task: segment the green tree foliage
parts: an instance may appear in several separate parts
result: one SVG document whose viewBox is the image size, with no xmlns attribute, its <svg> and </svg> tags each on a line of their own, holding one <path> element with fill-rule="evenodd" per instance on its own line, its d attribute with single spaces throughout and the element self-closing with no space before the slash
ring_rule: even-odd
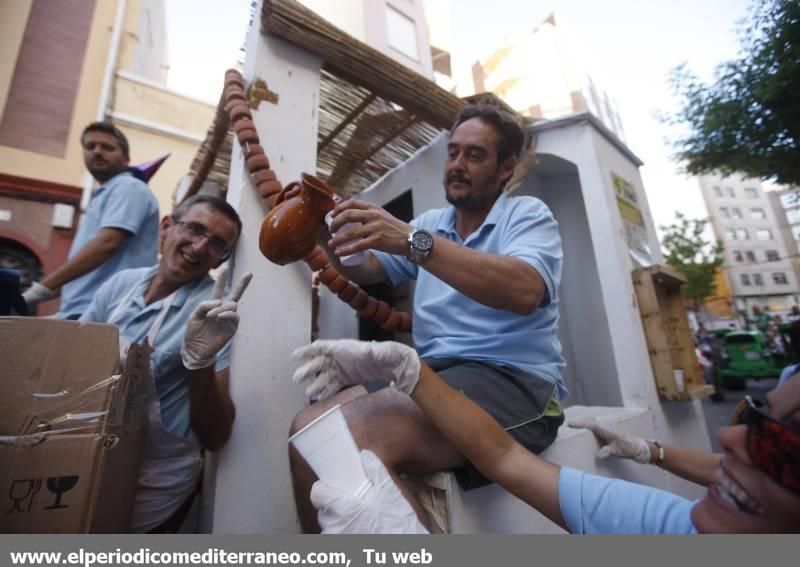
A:
<svg viewBox="0 0 800 567">
<path fill-rule="evenodd" d="M 684 162 L 689 173 L 698 174 L 719 171 L 725 174 L 742 171 L 751 177 L 776 180 L 779 184 L 800 185 L 800 0 L 755 0 L 749 20 L 739 23 L 740 54 L 738 59 L 720 64 L 716 69 L 713 84 L 704 84 L 682 64 L 671 72 L 670 82 L 673 90 L 680 100 L 678 112 L 664 118 L 666 122 L 684 127 L 689 132 L 672 140 L 676 158 Z"/>
<path fill-rule="evenodd" d="M 723 263 L 723 245 L 721 241 L 711 244 L 703 236 L 708 220 L 687 219 L 682 213 L 676 213 L 676 222 L 670 225 L 660 227 L 663 232 L 662 244 L 667 262 L 673 269 L 683 275 L 689 281 L 682 287 L 682 293 L 685 298 L 693 300 L 702 305 L 705 298 L 713 296 L 715 292 L 714 276 L 716 271 Z"/>
</svg>

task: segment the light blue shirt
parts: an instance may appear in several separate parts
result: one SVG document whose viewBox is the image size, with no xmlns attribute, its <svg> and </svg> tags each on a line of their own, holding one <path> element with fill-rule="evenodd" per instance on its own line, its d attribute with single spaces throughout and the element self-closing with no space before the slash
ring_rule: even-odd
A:
<svg viewBox="0 0 800 567">
<path fill-rule="evenodd" d="M 780 387 L 790 378 L 796 373 L 800 370 L 800 364 L 794 364 L 786 367 L 782 370 L 779 379 L 778 383 L 776 387 Z"/>
<path fill-rule="evenodd" d="M 73 258 L 91 239 L 95 238 L 102 228 L 122 229 L 129 233 L 118 250 L 105 262 L 92 271 L 64 285 L 61 292 L 61 304 L 59 316 L 63 318 L 74 318 L 82 313 L 89 305 L 95 292 L 110 277 L 121 270 L 151 266 L 157 262 L 159 213 L 158 203 L 148 186 L 128 172 L 122 172 L 95 190 L 87 210 L 83 216 L 69 252 L 69 259 Z"/>
<path fill-rule="evenodd" d="M 560 400 L 569 394 L 560 376 L 564 363 L 557 335 L 559 288 L 562 266 L 562 251 L 558 225 L 547 206 L 541 200 L 528 196 L 510 197 L 503 192 L 481 226 L 464 241 L 455 230 L 455 207 L 427 211 L 412 222 L 414 226 L 426 229 L 467 247 L 485 252 L 517 258 L 530 264 L 544 280 L 546 291 L 544 299 L 533 314 L 524 316 L 486 306 L 467 297 L 426 270 L 400 256 L 373 251 L 393 284 L 415 278 L 413 336 L 416 348 L 422 358 L 457 358 L 489 362 L 521 369 L 556 384 Z"/>
<path fill-rule="evenodd" d="M 153 345 L 152 361 L 155 368 L 155 382 L 161 408 L 161 415 L 165 428 L 174 434 L 196 440 L 190 424 L 189 372 L 182 364 L 180 352 L 187 322 L 199 303 L 210 298 L 214 283 L 210 275 L 178 289 Z M 132 342 L 143 342 L 164 304 L 164 299 L 145 305 L 144 295 L 150 280 L 157 271 L 156 267 L 120 271 L 102 285 L 80 320 L 94 322 L 108 322 L 111 316 L 129 293 L 132 288 L 137 287 L 127 305 L 116 314 L 115 322 L 119 328 L 120 335 Z M 218 353 L 215 369 L 218 372 L 228 367 L 230 342 Z"/>
<path fill-rule="evenodd" d="M 567 467 L 561 467 L 559 481 L 559 496 L 562 515 L 570 532 L 578 534 L 698 534 L 691 520 L 691 511 L 695 503 L 671 493 L 654 488 L 622 480 L 605 478 Z"/>
</svg>

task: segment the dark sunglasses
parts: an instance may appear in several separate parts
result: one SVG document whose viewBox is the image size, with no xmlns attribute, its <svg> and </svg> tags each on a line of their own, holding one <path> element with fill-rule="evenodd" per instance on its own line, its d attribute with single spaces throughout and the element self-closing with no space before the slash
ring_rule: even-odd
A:
<svg viewBox="0 0 800 567">
<path fill-rule="evenodd" d="M 218 258 L 225 259 L 231 254 L 231 249 L 225 241 L 218 237 L 211 235 L 202 224 L 191 221 L 181 221 L 173 218 L 174 222 L 182 233 L 194 242 L 204 237 L 208 240 L 209 252 Z"/>
<path fill-rule="evenodd" d="M 764 403 L 746 396 L 737 407 L 732 418 L 732 425 L 743 424 L 747 426 L 746 445 L 749 457 L 757 467 L 771 478 L 792 492 L 800 494 L 800 431 L 795 427 L 783 421 L 772 417 L 763 410 Z"/>
</svg>

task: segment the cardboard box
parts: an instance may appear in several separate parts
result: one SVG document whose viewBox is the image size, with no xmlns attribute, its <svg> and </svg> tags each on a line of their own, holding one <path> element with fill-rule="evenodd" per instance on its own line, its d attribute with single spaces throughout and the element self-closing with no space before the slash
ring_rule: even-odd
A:
<svg viewBox="0 0 800 567">
<path fill-rule="evenodd" d="M 0 362 L 3 366 L 0 382 L 0 533 L 124 533 L 128 530 L 147 419 L 147 403 L 150 393 L 149 356 L 140 345 L 132 345 L 124 374 L 118 375 L 118 331 L 114 325 L 76 322 L 36 318 L 0 317 Z"/>
</svg>

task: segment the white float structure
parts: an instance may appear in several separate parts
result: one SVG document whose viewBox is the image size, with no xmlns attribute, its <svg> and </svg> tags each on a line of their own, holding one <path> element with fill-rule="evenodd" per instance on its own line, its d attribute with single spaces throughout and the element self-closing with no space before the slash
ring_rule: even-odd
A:
<svg viewBox="0 0 800 567">
<path fill-rule="evenodd" d="M 538 163 L 531 167 L 518 193 L 539 197 L 551 208 L 560 226 L 564 252 L 560 334 L 567 363 L 565 378 L 571 393 L 567 416 L 593 415 L 617 428 L 665 443 L 711 450 L 700 401 L 662 402 L 657 395 L 631 275 L 634 268 L 612 176 L 626 179 L 644 218 L 646 243 L 656 264 L 662 261 L 635 155 L 591 115 L 582 114 L 534 124 L 529 130 L 535 138 Z M 206 496 L 205 525 L 216 533 L 298 533 L 285 439 L 292 419 L 305 403 L 300 389 L 289 381 L 296 366 L 289 356 L 293 349 L 309 342 L 311 335 L 310 271 L 304 263 L 281 267 L 268 263 L 258 251 L 257 237 L 263 216 L 261 204 L 244 171 L 241 149 L 234 143 L 228 197 L 243 217 L 244 232 L 237 250 L 234 278 L 249 270 L 255 277 L 240 306 L 241 324 L 233 346 L 231 364 L 232 388 L 237 414 L 232 440 L 218 456 Z M 253 115 L 262 143 L 280 180 L 296 179 L 301 171 L 315 171 L 322 59 L 302 48 L 262 31 L 257 17 L 248 38 L 244 74 L 247 83 L 262 77 L 278 98 L 278 104 L 262 103 Z M 446 529 L 455 533 L 548 533 L 559 529 L 496 485 L 464 493 L 445 474 L 436 481 L 446 488 Z M 428 209 L 445 205 L 442 176 L 447 137 L 445 133 L 363 192 L 359 197 L 382 205 L 410 191 L 415 216 Z M 701 489 L 651 466 L 594 459 L 597 443 L 589 432 L 565 427 L 544 456 L 557 463 L 650 484 L 695 498 Z M 321 291 L 320 337 L 358 337 L 355 312 L 325 290 Z"/>
</svg>

